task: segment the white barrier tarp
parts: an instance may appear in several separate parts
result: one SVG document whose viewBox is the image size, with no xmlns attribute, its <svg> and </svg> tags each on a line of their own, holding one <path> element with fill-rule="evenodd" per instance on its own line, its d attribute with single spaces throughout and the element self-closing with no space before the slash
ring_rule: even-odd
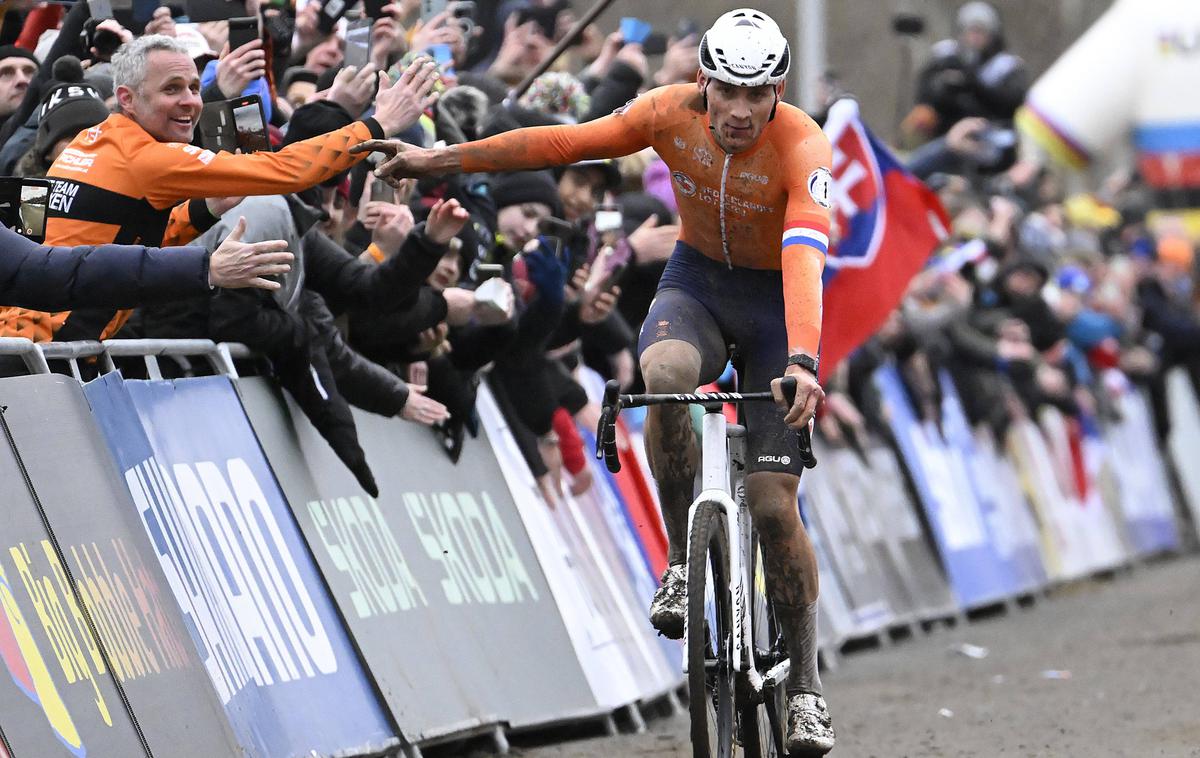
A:
<svg viewBox="0 0 1200 758">
<path fill-rule="evenodd" d="M 535 481 L 512 437 L 506 422 L 486 386 L 481 385 L 476 406 L 484 429 L 501 464 L 501 468 L 544 571 L 596 700 L 602 709 L 611 710 L 639 700 L 637 672 L 631 670 L 628 658 L 614 627 L 614 601 L 603 588 L 603 583 L 585 565 L 571 529 L 571 540 L 560 529 L 555 516 L 542 500 Z"/>
<path fill-rule="evenodd" d="M 805 503 L 809 506 L 807 522 L 811 531 L 820 532 L 832 574 L 837 574 L 855 634 L 860 635 L 873 633 L 893 622 L 896 617 L 886 598 L 882 580 L 877 567 L 868 555 L 867 549 L 861 544 L 845 516 L 845 508 L 839 501 L 837 492 L 831 485 L 831 473 L 820 466 L 801 477 L 801 490 Z M 829 574 L 822 572 L 822 582 Z"/>
<path fill-rule="evenodd" d="M 1191 380 L 1185 369 L 1177 368 L 1170 371 L 1167 378 L 1167 389 L 1171 428 L 1168 446 L 1174 461 L 1184 495 L 1191 512 L 1192 520 L 1200 537 L 1200 468 L 1197 464 L 1200 448 L 1200 406 Z"/>
<path fill-rule="evenodd" d="M 892 548 L 891 530 L 884 520 L 877 500 L 878 488 L 871 471 L 854 450 L 848 448 L 830 449 L 814 441 L 817 457 L 837 496 L 848 526 L 852 529 L 868 560 L 874 567 L 883 596 L 897 620 L 912 619 L 917 603 L 903 576 L 905 569 Z"/>
<path fill-rule="evenodd" d="M 900 465 L 893 450 L 881 444 L 871 448 L 868 452 L 873 489 L 869 501 L 879 512 L 880 518 L 887 527 L 888 541 L 897 565 L 902 567 L 902 577 L 915 604 L 914 612 L 921 619 L 941 617 L 957 612 L 957 605 L 944 571 L 935 553 L 931 540 L 924 532 L 916 510 L 917 506 L 910 497 Z"/>
</svg>

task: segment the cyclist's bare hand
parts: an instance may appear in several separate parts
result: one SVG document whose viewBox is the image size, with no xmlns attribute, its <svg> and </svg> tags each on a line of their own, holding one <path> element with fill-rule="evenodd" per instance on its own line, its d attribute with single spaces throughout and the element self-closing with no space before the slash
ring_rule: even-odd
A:
<svg viewBox="0 0 1200 758">
<path fill-rule="evenodd" d="M 791 428 L 798 431 L 807 427 L 814 415 L 817 407 L 824 397 L 824 392 L 814 376 L 801 366 L 789 365 L 784 375 L 796 377 L 797 387 L 794 401 L 786 413 L 784 421 Z M 770 387 L 778 405 L 786 407 L 786 403 L 781 386 L 781 379 L 773 379 Z"/>
</svg>

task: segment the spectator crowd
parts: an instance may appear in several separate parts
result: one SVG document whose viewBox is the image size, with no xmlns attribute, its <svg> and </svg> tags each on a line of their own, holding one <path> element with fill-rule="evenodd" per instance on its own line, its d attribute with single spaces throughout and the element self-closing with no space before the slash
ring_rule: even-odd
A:
<svg viewBox="0 0 1200 758">
<path fill-rule="evenodd" d="M 197 104 L 259 96 L 269 141 L 283 164 L 235 155 L 222 184 L 129 168 L 131 188 L 109 188 L 147 228 L 60 243 L 220 244 L 238 226 L 245 241 L 284 240 L 296 259 L 274 289 L 225 290 L 143 306 L 124 316 L 82 307 L 65 316 L 3 309 L 0 335 L 47 339 L 196 338 L 245 343 L 259 356 L 240 369 L 275 376 L 370 492 L 375 485 L 357 440 L 350 406 L 431 427 L 454 460 L 479 429 L 474 408 L 480 383 L 487 381 L 548 501 L 592 485 L 576 421 L 591 425 L 595 414 L 576 372 L 581 365 L 637 389 L 636 337 L 678 233 L 671 176 L 653 152 L 544 170 L 409 180 L 396 189 L 371 175 L 372 162 L 343 155 L 348 144 L 383 135 L 426 146 L 465 142 L 523 126 L 587 121 L 608 114 L 650 87 L 696 81 L 698 33 L 691 22 L 669 31 L 661 54 L 592 25 L 528 89 L 511 96 L 585 11 L 578 0 L 476 0 L 422 20 L 418 0 L 359 5 L 331 24 L 319 1 L 249 0 L 232 15 L 257 19 L 258 37 L 231 48 L 229 21 L 189 21 L 213 3 L 166 4 L 135 20 L 141 2 L 109 19 L 92 19 L 88 2 L 61 5 L 12 0 L 0 28 L 0 175 L 71 177 L 92 138 L 98 155 L 119 111 L 159 143 L 192 142 L 194 160 L 224 165 L 205 151 L 203 122 L 162 61 L 195 67 Z M 1127 171 L 1086 192 L 1071 191 L 1052 165 L 1019 154 L 1012 121 L 1030 83 L 1026 67 L 1004 39 L 1000 16 L 988 3 L 971 2 L 959 9 L 956 38 L 936 43 L 917 79 L 914 109 L 899 127 L 908 168 L 937 190 L 953 222 L 947 239 L 880 331 L 832 374 L 818 428 L 833 444 L 857 444 L 868 429 L 885 430 L 869 375 L 886 361 L 898 364 L 919 414 L 938 420 L 941 369 L 953 377 L 972 423 L 1001 435 L 1013 420 L 1053 405 L 1085 428 L 1117 413 L 1110 399 L 1130 382 L 1148 387 L 1165 433 L 1164 371 L 1184 364 L 1200 387 L 1200 318 L 1196 314 L 1194 250 L 1182 227 L 1153 214 L 1158 199 Z M 371 8 L 367 59 L 349 66 L 346 29 Z M 102 213 L 80 195 L 57 223 L 102 226 Z M 829 105 L 842 94 L 832 73 L 825 77 Z M 162 89 L 143 96 L 129 91 L 161 80 Z"/>
</svg>

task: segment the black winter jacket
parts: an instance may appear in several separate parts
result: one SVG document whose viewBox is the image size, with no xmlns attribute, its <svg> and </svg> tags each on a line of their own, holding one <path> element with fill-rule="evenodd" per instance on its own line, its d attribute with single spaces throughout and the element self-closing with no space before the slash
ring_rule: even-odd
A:
<svg viewBox="0 0 1200 758">
<path fill-rule="evenodd" d="M 0 225 L 0 305 L 21 307 L 50 312 L 82 307 L 128 308 L 141 303 L 167 302 L 183 298 L 207 297 L 210 290 L 208 283 L 209 253 L 202 247 L 155 248 L 139 246 L 113 245 L 58 247 L 39 245 Z"/>
</svg>

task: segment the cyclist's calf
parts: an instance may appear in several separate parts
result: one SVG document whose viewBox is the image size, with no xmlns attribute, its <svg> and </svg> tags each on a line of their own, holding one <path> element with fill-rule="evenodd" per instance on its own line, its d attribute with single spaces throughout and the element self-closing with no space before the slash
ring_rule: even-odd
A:
<svg viewBox="0 0 1200 758">
<path fill-rule="evenodd" d="M 750 508 L 752 521 L 764 549 L 768 589 L 777 603 L 800 606 L 816 601 L 819 591 L 818 575 L 815 554 L 799 514 L 797 503 L 798 477 L 791 474 L 768 472 L 755 472 L 748 475 L 745 480 L 747 501 Z"/>
</svg>

